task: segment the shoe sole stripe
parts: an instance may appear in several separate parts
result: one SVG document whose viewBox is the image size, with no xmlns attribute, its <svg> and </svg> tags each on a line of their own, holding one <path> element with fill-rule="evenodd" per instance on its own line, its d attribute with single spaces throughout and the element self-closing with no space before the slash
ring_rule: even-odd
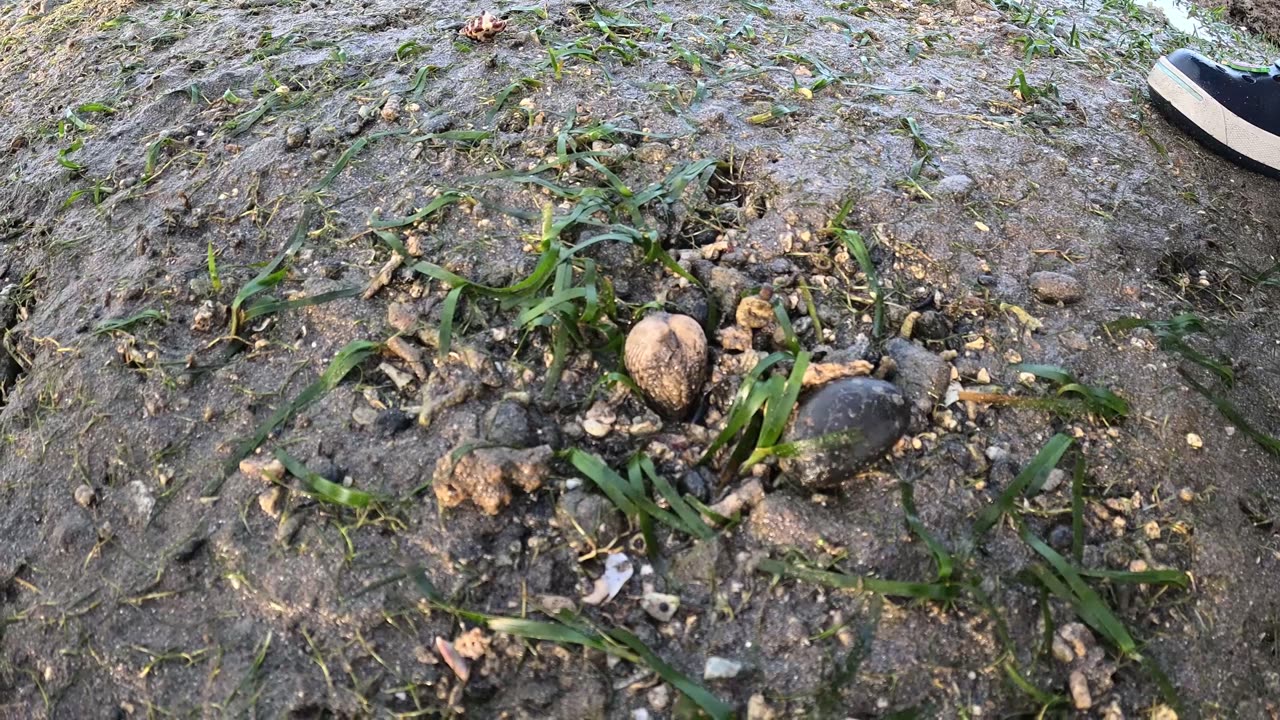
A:
<svg viewBox="0 0 1280 720">
<path fill-rule="evenodd" d="M 1256 170 L 1266 169 L 1271 174 L 1280 171 L 1280 138 L 1246 121 L 1223 106 L 1163 57 L 1148 76 L 1148 83 L 1153 93 L 1188 124 L 1197 129 L 1212 142 L 1213 149 L 1237 161 L 1243 158 L 1248 166 Z"/>
</svg>

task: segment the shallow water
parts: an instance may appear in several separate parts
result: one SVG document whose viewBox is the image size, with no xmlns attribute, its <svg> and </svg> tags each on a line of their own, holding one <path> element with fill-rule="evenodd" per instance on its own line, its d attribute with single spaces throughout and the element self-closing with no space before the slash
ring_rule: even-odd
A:
<svg viewBox="0 0 1280 720">
<path fill-rule="evenodd" d="M 1144 0 L 1143 4 L 1147 7 L 1160 12 L 1164 17 L 1168 25 L 1178 31 L 1190 35 L 1203 35 L 1205 27 L 1203 23 L 1190 15 L 1187 5 L 1176 0 Z"/>
</svg>

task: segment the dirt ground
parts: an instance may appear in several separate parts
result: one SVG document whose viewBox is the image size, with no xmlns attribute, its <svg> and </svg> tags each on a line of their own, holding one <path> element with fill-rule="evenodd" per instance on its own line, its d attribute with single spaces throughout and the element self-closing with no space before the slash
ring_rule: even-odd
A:
<svg viewBox="0 0 1280 720">
<path fill-rule="evenodd" d="M 1272 39 L 1280 38 L 1280 4 L 1272 0 L 1231 0 L 1226 6 L 1232 19 L 1243 24 L 1255 32 L 1264 34 Z"/>
<path fill-rule="evenodd" d="M 1227 165 L 1167 125 L 1146 99 L 1145 71 L 1159 54 L 1189 44 L 1224 54 L 1276 57 L 1276 48 L 1213 20 L 1215 44 L 1178 35 L 1122 0 L 972 0 L 555 2 L 489 8 L 507 24 L 487 40 L 458 34 L 484 7 L 455 2 L 53 0 L 0 6 L 0 320 L 6 352 L 0 355 L 0 717 L 593 718 L 1143 717 L 1280 718 L 1280 212 L 1275 183 Z M 805 486 L 768 451 L 746 466 L 733 444 L 698 463 L 755 387 L 793 388 L 787 374 L 807 359 L 891 379 L 914 405 L 907 435 L 881 460 L 832 488 Z M 624 374 L 622 336 L 652 310 L 688 313 L 707 327 L 708 371 L 687 414 L 659 415 Z M 792 409 L 785 394 L 772 393 L 741 444 L 749 453 Z M 1020 363 L 1057 366 L 1074 377 L 1032 376 Z M 749 371 L 767 357 L 777 361 L 752 387 Z M 1057 446 L 1059 472 L 1032 462 Z"/>
</svg>

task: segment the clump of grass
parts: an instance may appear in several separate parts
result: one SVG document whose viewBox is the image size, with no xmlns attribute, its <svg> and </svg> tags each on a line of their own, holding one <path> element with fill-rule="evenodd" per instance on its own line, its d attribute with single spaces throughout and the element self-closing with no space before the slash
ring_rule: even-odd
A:
<svg viewBox="0 0 1280 720">
<path fill-rule="evenodd" d="M 1179 355 L 1185 359 L 1210 371 L 1230 388 L 1234 385 L 1235 379 L 1234 372 L 1228 361 L 1220 360 L 1195 349 L 1187 341 L 1188 336 L 1196 334 L 1207 334 L 1209 330 L 1203 320 L 1194 314 L 1185 313 L 1163 321 L 1149 320 L 1133 317 L 1120 319 L 1109 323 L 1105 326 L 1108 331 L 1124 331 L 1140 328 L 1145 328 L 1151 331 L 1157 339 L 1162 350 Z"/>
<path fill-rule="evenodd" d="M 209 496 L 217 492 L 226 478 L 236 471 L 241 460 L 257 449 L 272 432 L 295 414 L 332 390 L 357 366 L 380 349 L 380 344 L 367 341 L 353 341 L 341 349 L 316 381 L 307 387 L 293 399 L 276 410 L 262 426 L 250 437 L 237 444 L 223 467 L 223 474 L 210 482 L 204 490 L 204 495 Z"/>
<path fill-rule="evenodd" d="M 303 464 L 282 449 L 277 449 L 273 454 L 299 482 L 301 491 L 321 501 L 345 507 L 358 509 L 368 507 L 373 498 L 369 493 L 349 488 L 330 481 L 306 468 Z"/>
<path fill-rule="evenodd" d="M 867 281 L 868 289 L 872 297 L 873 307 L 873 337 L 878 340 L 884 335 L 884 293 L 880 284 L 878 274 L 865 241 L 861 233 L 855 230 L 848 229 L 843 225 L 852 209 L 854 198 L 849 198 L 843 204 L 827 228 L 828 233 L 835 236 L 845 247 L 857 263 Z"/>
<path fill-rule="evenodd" d="M 236 339 L 242 326 L 250 320 L 291 309 L 318 305 L 338 299 L 357 296 L 363 290 L 358 287 L 351 287 L 296 299 L 283 301 L 268 297 L 245 306 L 250 299 L 281 283 L 289 275 L 283 264 L 297 254 L 306 238 L 313 213 L 313 207 L 308 204 L 283 251 L 264 266 L 259 273 L 239 290 L 231 303 L 229 337 Z M 216 270 L 216 266 L 210 265 L 211 269 Z"/>
<path fill-rule="evenodd" d="M 493 615 L 467 610 L 448 601 L 435 587 L 421 568 L 409 568 L 405 574 L 417 587 L 431 607 L 491 631 L 522 638 L 590 648 L 649 669 L 681 693 L 713 720 L 731 720 L 735 715 L 733 708 L 697 683 L 662 660 L 632 633 L 624 629 L 600 627 L 584 617 L 563 611 L 554 616 L 556 623 Z"/>
<path fill-rule="evenodd" d="M 651 531 L 655 520 L 680 533 L 702 540 L 710 539 L 716 532 L 703 521 L 699 513 L 656 469 L 648 456 L 636 455 L 628 463 L 626 480 L 597 456 L 574 448 L 562 454 L 576 469 L 589 479 L 626 515 L 636 521 L 644 536 L 647 552 L 652 556 L 658 548 Z M 651 499 L 649 484 L 671 509 L 664 509 Z"/>
<path fill-rule="evenodd" d="M 140 323 L 154 321 L 163 322 L 167 321 L 167 316 L 163 311 L 155 309 L 146 309 L 126 317 L 104 321 L 98 324 L 94 329 L 94 334 L 99 335 L 117 331 L 125 331 Z"/>
<path fill-rule="evenodd" d="M 1140 327 L 1149 329 L 1155 334 L 1162 349 L 1185 359 L 1209 371 L 1229 389 L 1234 386 L 1235 376 L 1228 360 L 1221 360 L 1191 347 L 1186 338 L 1190 335 L 1209 332 L 1205 323 L 1194 314 L 1182 314 L 1165 321 L 1144 320 L 1139 318 L 1126 318 L 1107 324 L 1107 330 L 1126 330 Z M 1198 381 L 1185 368 L 1179 368 L 1179 372 L 1188 384 L 1212 403 L 1224 417 L 1270 454 L 1280 456 L 1280 439 L 1258 430 L 1250 423 L 1233 403 L 1210 387 Z"/>
<path fill-rule="evenodd" d="M 1085 384 L 1080 382 L 1066 370 L 1056 366 L 1032 364 L 1017 364 L 1009 367 L 1012 372 L 1027 373 L 1054 383 L 1057 387 L 1057 395 L 1059 399 L 1073 399 L 1079 402 L 1085 411 L 1104 419 L 1113 420 L 1129 416 L 1131 410 L 1127 401 L 1109 389 Z"/>
<path fill-rule="evenodd" d="M 789 454 L 793 447 L 778 444 L 799 395 L 805 370 L 809 363 L 809 352 L 794 354 L 779 352 L 770 355 L 759 361 L 743 379 L 726 415 L 726 424 L 701 457 L 698 464 L 705 464 L 737 437 L 738 441 L 726 467 L 743 470 L 772 456 Z M 773 375 L 765 379 L 765 374 L 772 368 L 786 361 L 792 361 L 792 370 L 788 376 Z"/>
</svg>

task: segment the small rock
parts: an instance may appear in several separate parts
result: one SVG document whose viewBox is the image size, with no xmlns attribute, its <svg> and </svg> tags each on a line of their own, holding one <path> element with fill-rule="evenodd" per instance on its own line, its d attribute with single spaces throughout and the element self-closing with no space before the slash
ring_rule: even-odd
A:
<svg viewBox="0 0 1280 720">
<path fill-rule="evenodd" d="M 387 321 L 390 326 L 399 332 L 408 334 L 414 332 L 420 320 L 418 313 L 411 304 L 393 302 L 388 305 L 387 312 Z"/>
<path fill-rule="evenodd" d="M 665 144 L 656 142 L 651 142 L 640 144 L 632 155 L 638 162 L 648 165 L 656 165 L 661 163 L 669 156 L 671 151 L 669 146 Z"/>
<path fill-rule="evenodd" d="M 155 504 L 155 499 L 146 483 L 140 480 L 134 480 L 127 485 L 127 498 L 135 516 L 135 520 L 140 524 L 145 524 L 149 521 L 152 510 Z"/>
<path fill-rule="evenodd" d="M 76 487 L 73 494 L 75 502 L 82 507 L 87 508 L 91 507 L 96 501 L 96 493 L 92 487 L 88 485 L 81 484 Z"/>
<path fill-rule="evenodd" d="M 1188 433 L 1186 436 L 1186 441 L 1187 445 L 1194 449 L 1202 449 L 1204 444 L 1202 437 L 1195 433 Z"/>
<path fill-rule="evenodd" d="M 272 518 L 278 518 L 281 513 L 281 507 L 286 497 L 286 491 L 284 487 L 275 485 L 259 494 L 258 498 L 258 502 L 261 509 L 265 514 Z"/>
<path fill-rule="evenodd" d="M 500 448 L 474 448 L 466 451 L 471 442 L 465 439 L 456 449 L 465 451 L 454 461 L 452 452 L 446 454 L 438 461 L 433 474 L 433 488 L 441 508 L 452 508 L 470 500 L 488 515 L 495 515 L 510 503 L 512 496 L 509 485 L 513 483 L 529 494 L 541 487 L 549 472 L 549 464 L 554 452 L 547 444 L 528 449 Z"/>
<path fill-rule="evenodd" d="M 934 310 L 922 312 L 914 324 L 914 336 L 929 340 L 941 341 L 949 337 L 952 332 L 950 322 L 944 314 Z"/>
<path fill-rule="evenodd" d="M 592 437 L 601 438 L 606 437 L 612 430 L 612 426 L 603 423 L 595 419 L 587 418 L 582 423 L 582 427 L 585 432 Z"/>
<path fill-rule="evenodd" d="M 1090 630 L 1079 622 L 1062 625 L 1057 631 L 1057 636 L 1069 643 L 1076 657 L 1082 658 L 1087 656 L 1090 650 L 1095 644 L 1095 640 Z"/>
<path fill-rule="evenodd" d="M 1000 446 L 992 445 L 985 450 L 985 454 L 989 461 L 995 462 L 1007 458 L 1009 454 L 1008 450 Z"/>
<path fill-rule="evenodd" d="M 806 369 L 802 379 L 802 387 L 814 387 L 824 385 L 832 381 L 844 378 L 866 376 L 870 375 L 874 367 L 870 362 L 858 359 L 842 363 L 838 362 L 826 362 L 810 364 Z"/>
<path fill-rule="evenodd" d="M 278 481 L 284 476 L 286 469 L 281 461 L 269 455 L 254 455 L 240 461 L 239 466 L 240 472 L 249 477 L 255 477 L 268 482 Z"/>
<path fill-rule="evenodd" d="M 381 108 L 380 115 L 383 121 L 389 123 L 393 123 L 397 121 L 401 110 L 402 98 L 398 95 L 393 94 L 388 97 Z"/>
<path fill-rule="evenodd" d="M 367 427 L 372 426 L 377 420 L 378 414 L 378 410 L 366 404 L 362 404 L 354 408 L 351 414 L 352 421 L 357 425 Z"/>
<path fill-rule="evenodd" d="M 641 391 L 659 413 L 672 418 L 682 417 L 693 404 L 701 390 L 707 372 L 707 345 L 703 328 L 692 318 L 685 315 L 673 315 L 659 312 L 647 316 L 633 327 L 626 340 L 624 354 L 625 366 Z"/>
<path fill-rule="evenodd" d="M 205 300 L 195 312 L 192 317 L 191 330 L 194 332 L 206 333 L 212 331 L 220 321 L 219 305 L 212 300 Z"/>
<path fill-rule="evenodd" d="M 1074 540 L 1074 533 L 1072 529 L 1069 525 L 1060 524 L 1053 527 L 1050 531 L 1048 538 L 1050 546 L 1060 551 L 1066 550 L 1072 547 Z"/>
<path fill-rule="evenodd" d="M 1055 659 L 1064 664 L 1069 664 L 1075 659 L 1075 655 L 1072 649 L 1071 644 L 1061 637 L 1055 634 L 1051 643 L 1051 650 Z"/>
<path fill-rule="evenodd" d="M 1152 709 L 1150 716 L 1150 720 L 1178 720 L 1178 713 L 1167 705 L 1161 704 Z"/>
<path fill-rule="evenodd" d="M 479 660 L 487 654 L 491 640 L 480 627 L 475 627 L 457 637 L 453 643 L 454 648 L 459 655 L 470 660 Z"/>
<path fill-rule="evenodd" d="M 485 415 L 483 425 L 486 439 L 490 442 L 506 447 L 522 448 L 533 444 L 534 435 L 530 421 L 528 410 L 521 404 L 512 400 L 504 400 L 492 406 Z"/>
<path fill-rule="evenodd" d="M 738 326 L 750 330 L 757 330 L 769 327 L 776 321 L 773 305 L 767 300 L 759 296 L 749 296 L 742 299 L 736 308 L 735 319 Z"/>
<path fill-rule="evenodd" d="M 1066 471 L 1059 468 L 1053 468 L 1047 475 L 1044 482 L 1040 488 L 1040 492 L 1046 494 L 1052 492 L 1062 485 L 1066 477 Z"/>
<path fill-rule="evenodd" d="M 743 669 L 742 663 L 720 657 L 712 656 L 707 659 L 705 664 L 703 676 L 705 680 L 731 679 L 737 677 Z"/>
<path fill-rule="evenodd" d="M 621 517 L 615 506 L 602 496 L 576 489 L 563 493 L 557 502 L 556 509 L 558 523 L 569 545 L 581 545 L 584 538 L 588 543 L 603 547 L 621 536 L 624 530 Z"/>
<path fill-rule="evenodd" d="M 653 709 L 661 711 L 665 709 L 670 703 L 671 690 L 669 686 L 664 683 L 650 689 L 647 694 L 647 699 L 649 704 Z"/>
<path fill-rule="evenodd" d="M 1049 271 L 1042 271 L 1031 274 L 1030 279 L 1030 286 L 1032 291 L 1039 300 L 1049 303 L 1071 304 L 1078 302 L 1084 298 L 1084 288 L 1082 283 L 1075 277 L 1061 273 Z"/>
<path fill-rule="evenodd" d="M 1079 351 L 1084 351 L 1088 350 L 1090 346 L 1088 340 L 1083 334 L 1072 331 L 1062 332 L 1058 337 L 1059 341 L 1064 347 L 1070 350 Z"/>
<path fill-rule="evenodd" d="M 297 125 L 289 127 L 286 132 L 286 148 L 291 149 L 296 149 L 302 147 L 307 143 L 309 132 L 305 126 Z"/>
<path fill-rule="evenodd" d="M 746 715 L 746 720 L 777 720 L 777 714 L 775 710 L 769 706 L 763 694 L 756 693 L 749 698 Z"/>
<path fill-rule="evenodd" d="M 961 196 L 967 193 L 973 187 L 973 181 L 969 176 L 962 174 L 957 174 L 944 177 L 936 183 L 933 190 L 933 195 L 941 197 L 948 197 Z"/>
<path fill-rule="evenodd" d="M 950 366 L 937 355 L 910 340 L 895 338 L 884 345 L 886 350 L 897 366 L 897 373 L 895 383 L 918 410 L 928 412 L 935 404 L 943 399 L 950 380 Z"/>
<path fill-rule="evenodd" d="M 1076 670 L 1071 673 L 1069 677 L 1069 687 L 1074 707 L 1078 710 L 1088 710 L 1092 705 L 1092 701 L 1086 677 L 1083 672 Z"/>
<path fill-rule="evenodd" d="M 652 617 L 660 622 L 669 622 L 680 607 L 680 597 L 673 595 L 651 592 L 643 596 L 641 600 L 641 607 Z"/>
<path fill-rule="evenodd" d="M 869 378 L 853 378 L 828 384 L 813 394 L 802 403 L 787 437 L 789 442 L 830 436 L 825 443 L 802 447 L 798 455 L 783 461 L 783 469 L 794 476 L 805 487 L 816 489 L 828 488 L 838 485 L 891 448 L 906 430 L 909 420 L 909 410 L 903 394 L 893 384 Z"/>
<path fill-rule="evenodd" d="M 1102 720 L 1125 720 L 1125 717 L 1118 701 L 1113 700 L 1109 705 L 1102 710 L 1101 716 Z"/>
<path fill-rule="evenodd" d="M 750 331 L 737 325 L 724 328 L 718 331 L 718 336 L 722 349 L 731 352 L 745 352 L 752 349 L 752 335 Z"/>
</svg>

